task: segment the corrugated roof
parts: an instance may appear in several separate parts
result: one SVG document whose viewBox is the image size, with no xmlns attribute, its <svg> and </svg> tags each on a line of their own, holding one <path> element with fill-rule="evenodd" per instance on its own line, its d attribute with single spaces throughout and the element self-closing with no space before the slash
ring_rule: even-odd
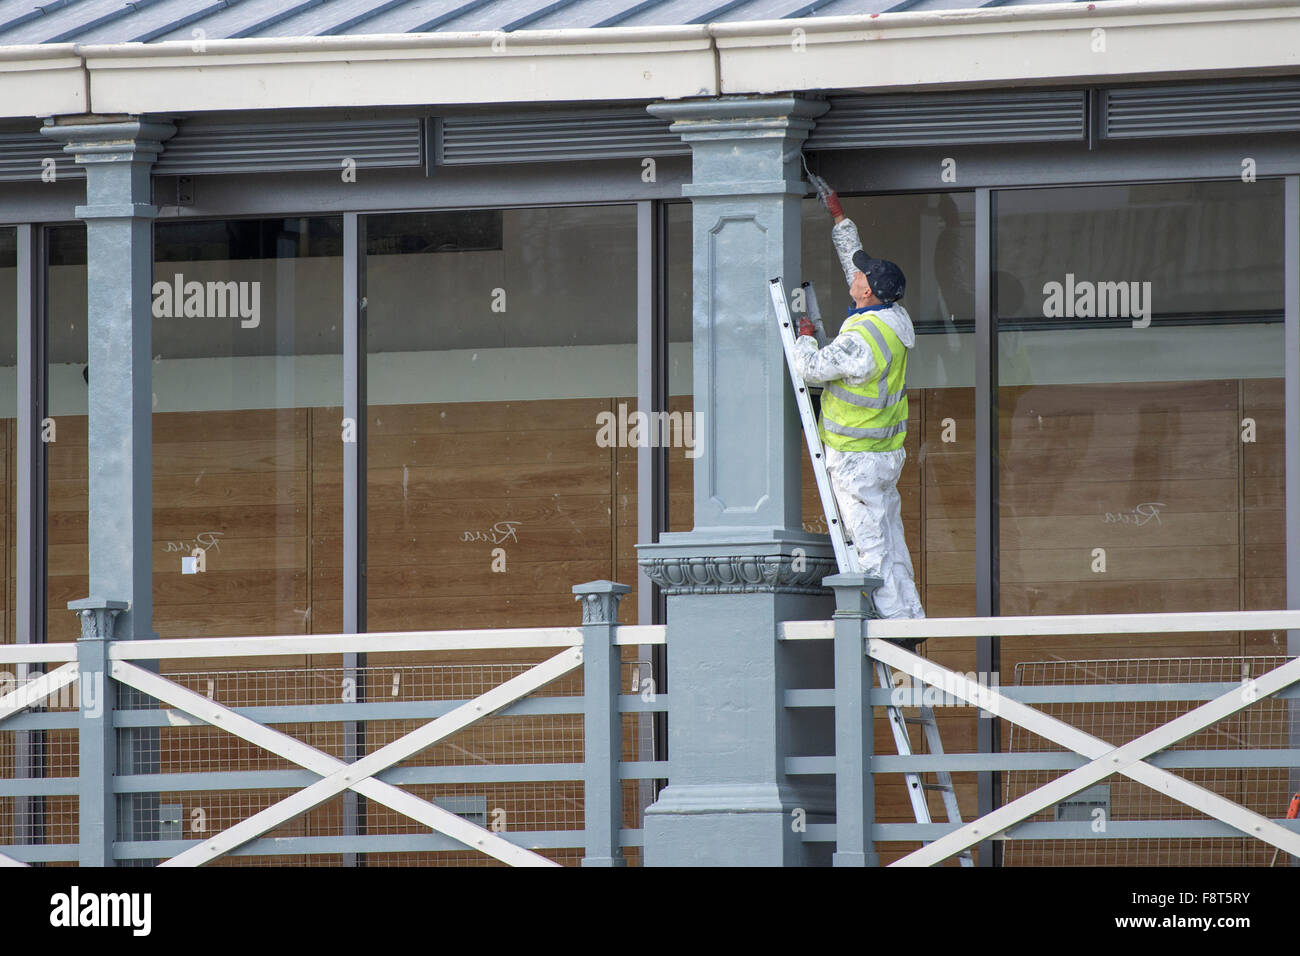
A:
<svg viewBox="0 0 1300 956">
<path fill-rule="evenodd" d="M 93 43 L 175 40 L 344 35 L 457 31 L 588 28 L 610 26 L 655 26 L 917 11 L 1013 6 L 1044 2 L 1071 3 L 1085 0 L 129 0 L 0 0 L 0 45 L 64 42 Z"/>
</svg>

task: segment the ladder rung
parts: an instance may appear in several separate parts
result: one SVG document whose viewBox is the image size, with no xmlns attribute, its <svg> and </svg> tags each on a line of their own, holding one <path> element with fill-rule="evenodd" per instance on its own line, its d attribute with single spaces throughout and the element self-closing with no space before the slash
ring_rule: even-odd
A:
<svg viewBox="0 0 1300 956">
<path fill-rule="evenodd" d="M 903 718 L 906 723 L 927 726 L 937 726 L 937 725 L 933 718 L 905 716 Z"/>
<path fill-rule="evenodd" d="M 952 786 L 944 784 L 936 784 L 923 783 L 922 788 L 929 791 L 952 792 L 956 792 Z"/>
</svg>

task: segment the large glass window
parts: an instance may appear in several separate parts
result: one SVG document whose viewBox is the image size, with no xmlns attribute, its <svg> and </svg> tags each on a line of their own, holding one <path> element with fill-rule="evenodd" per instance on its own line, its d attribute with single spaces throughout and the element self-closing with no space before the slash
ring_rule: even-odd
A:
<svg viewBox="0 0 1300 956">
<path fill-rule="evenodd" d="M 367 474 L 367 621 L 370 631 L 554 624 L 574 615 L 572 585 L 601 577 L 634 581 L 635 472 L 619 470 L 637 451 L 628 441 L 636 391 L 636 211 L 632 205 L 441 212 L 372 216 L 365 220 L 369 418 Z M 635 596 L 627 596 L 623 612 L 635 614 Z"/>
<path fill-rule="evenodd" d="M 85 225 L 77 223 L 49 227 L 46 231 L 47 410 L 52 421 L 51 441 L 46 444 L 47 466 L 47 631 L 50 642 L 76 640 L 80 633 L 79 622 L 68 609 L 68 602 L 89 596 L 88 518 L 87 391 L 87 281 Z"/>
<path fill-rule="evenodd" d="M 1282 185 L 1279 181 L 1157 184 L 1010 191 L 994 194 L 995 304 L 999 328 L 999 425 L 1000 609 L 1002 614 L 1178 612 L 1285 607 L 1283 399 L 1284 362 Z M 1002 680 L 1019 684 L 1234 681 L 1271 668 L 1285 652 L 1285 632 L 1077 636 L 1002 640 Z M 1194 705 L 1180 703 L 1048 708 L 1117 745 Z M 1152 849 L 1101 840 L 1093 844 L 1010 844 L 1008 862 L 1095 863 L 1156 862 Z M 1285 709 L 1267 704 L 1185 742 L 1195 747 L 1285 745 Z M 1201 784 L 1276 817 L 1268 792 L 1287 792 L 1284 771 L 1220 769 L 1182 772 Z M 1180 817 L 1188 809 L 1129 781 L 1115 779 L 1092 794 L 1108 804 L 1107 818 Z M 1159 851 L 1183 862 L 1242 864 L 1264 848 L 1253 841 L 1228 839 L 1160 844 Z M 1006 797 L 1013 798 L 1051 775 L 1012 773 Z M 1036 737 L 1007 728 L 1010 750 L 1053 749 Z"/>
<path fill-rule="evenodd" d="M 845 215 L 855 223 L 864 249 L 871 255 L 897 262 L 907 281 L 902 301 L 916 330 L 916 344 L 909 354 L 907 380 L 909 416 L 905 466 L 898 483 L 905 531 L 920 596 L 928 617 L 975 614 L 974 567 L 974 288 L 974 202 L 972 193 L 940 193 L 841 198 Z M 804 278 L 813 280 L 828 336 L 834 338 L 852 305 L 845 277 L 830 237 L 832 221 L 817 199 L 804 200 L 802 250 Z M 805 529 L 825 531 L 825 518 L 805 451 L 803 491 Z"/>
<path fill-rule="evenodd" d="M 341 482 L 338 470 L 342 395 L 342 265 L 341 218 L 159 222 L 155 228 L 153 310 L 155 629 L 163 636 L 331 633 L 341 629 Z"/>
</svg>

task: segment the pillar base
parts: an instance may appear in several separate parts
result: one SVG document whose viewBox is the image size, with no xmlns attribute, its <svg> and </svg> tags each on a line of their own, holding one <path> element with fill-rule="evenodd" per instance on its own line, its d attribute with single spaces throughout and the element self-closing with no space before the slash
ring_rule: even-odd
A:
<svg viewBox="0 0 1300 956">
<path fill-rule="evenodd" d="M 798 866 L 824 862 L 830 846 L 803 842 L 807 823 L 827 823 L 833 820 L 829 793 L 767 785 L 670 785 L 644 814 L 644 860 L 646 866 Z"/>
</svg>

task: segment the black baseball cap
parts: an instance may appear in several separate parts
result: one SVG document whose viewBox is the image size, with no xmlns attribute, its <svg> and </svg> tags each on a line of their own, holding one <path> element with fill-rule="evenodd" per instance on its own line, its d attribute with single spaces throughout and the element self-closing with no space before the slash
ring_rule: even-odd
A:
<svg viewBox="0 0 1300 956">
<path fill-rule="evenodd" d="M 866 275 L 873 294 L 883 302 L 890 303 L 902 297 L 905 290 L 905 278 L 900 268 L 891 261 L 870 257 L 861 249 L 853 254 L 853 265 Z"/>
</svg>

